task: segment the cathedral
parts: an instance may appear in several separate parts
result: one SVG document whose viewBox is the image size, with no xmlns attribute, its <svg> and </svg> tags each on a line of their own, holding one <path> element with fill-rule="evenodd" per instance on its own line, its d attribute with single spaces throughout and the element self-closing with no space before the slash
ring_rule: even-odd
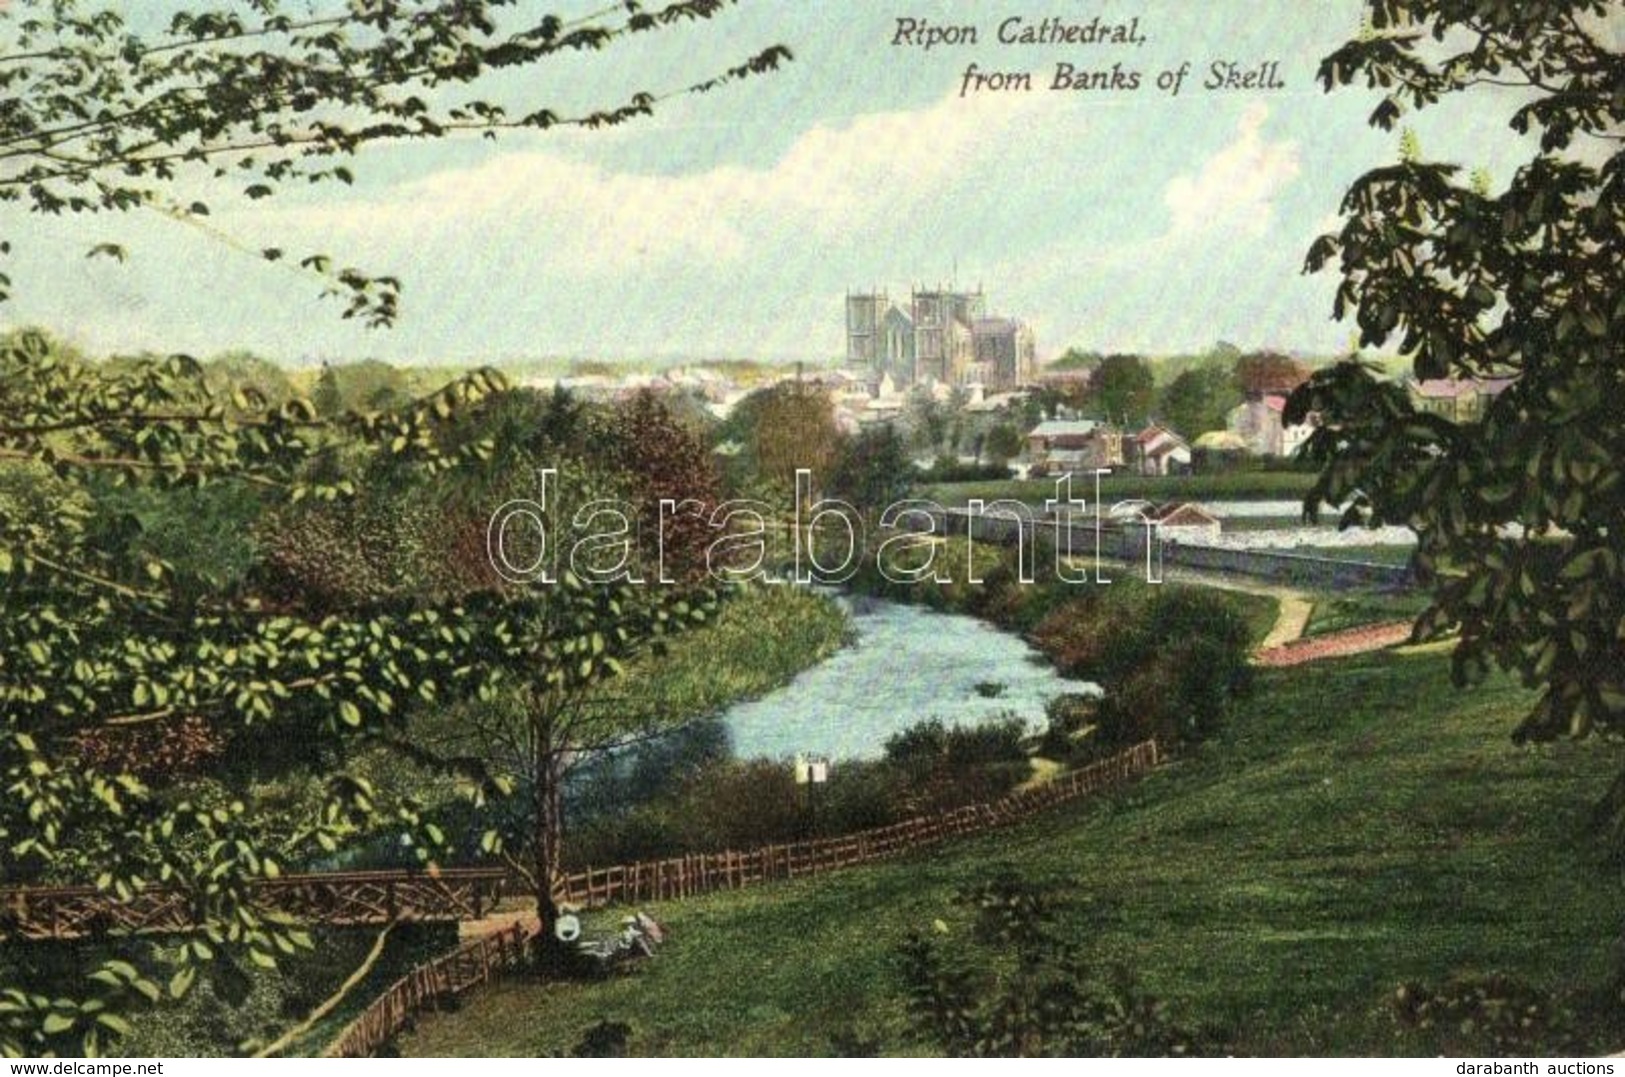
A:
<svg viewBox="0 0 1625 1077">
<path fill-rule="evenodd" d="M 1031 381 L 1036 372 L 1034 335 L 1026 324 L 1014 318 L 989 315 L 983 291 L 960 291 L 938 287 L 934 290 L 911 290 L 906 310 L 882 291 L 849 292 L 846 298 L 846 361 L 849 368 L 877 382 L 888 374 L 898 387 L 935 383 L 954 385 L 980 384 L 987 388 L 1012 388 Z"/>
</svg>

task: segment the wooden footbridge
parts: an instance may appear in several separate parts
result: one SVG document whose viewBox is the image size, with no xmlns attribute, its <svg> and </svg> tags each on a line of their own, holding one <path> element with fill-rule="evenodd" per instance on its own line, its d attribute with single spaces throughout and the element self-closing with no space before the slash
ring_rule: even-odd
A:
<svg viewBox="0 0 1625 1077">
<path fill-rule="evenodd" d="M 498 902 L 506 875 L 501 868 L 483 869 L 448 869 L 435 872 L 384 871 L 290 875 L 253 884 L 252 903 L 263 911 L 283 914 L 302 922 L 334 926 L 380 925 L 393 922 L 451 922 L 481 918 Z M 92 887 L 25 887 L 0 890 L 0 942 L 75 938 L 147 932 L 180 932 L 190 930 L 201 920 L 196 896 L 180 887 L 146 887 L 127 900 Z"/>
</svg>

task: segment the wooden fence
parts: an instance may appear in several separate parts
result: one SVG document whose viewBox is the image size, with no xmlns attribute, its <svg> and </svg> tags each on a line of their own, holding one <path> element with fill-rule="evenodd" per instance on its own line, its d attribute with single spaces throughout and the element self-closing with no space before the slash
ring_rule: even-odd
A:
<svg viewBox="0 0 1625 1077">
<path fill-rule="evenodd" d="M 1157 743 L 1151 739 L 1111 757 L 999 799 L 837 837 L 766 846 L 749 851 L 702 854 L 588 870 L 563 878 L 555 893 L 556 900 L 587 908 L 679 899 L 706 893 L 813 875 L 893 857 L 952 838 L 1016 823 L 1061 803 L 1078 799 L 1149 772 L 1160 761 Z M 324 1053 L 329 1056 L 354 1057 L 373 1054 L 422 1011 L 441 1007 L 446 1000 L 522 963 L 532 937 L 518 924 L 499 934 L 475 940 L 401 978 L 345 1030 Z"/>
<path fill-rule="evenodd" d="M 566 877 L 555 891 L 556 900 L 586 908 L 679 899 L 711 891 L 736 889 L 771 881 L 815 875 L 898 855 L 957 836 L 971 834 L 1020 821 L 1057 804 L 1081 797 L 1150 771 L 1159 760 L 1156 741 L 1147 741 L 1114 756 L 1065 774 L 1046 784 L 1022 790 L 999 799 L 842 836 L 766 846 L 749 851 L 708 853 L 587 870 Z"/>
<path fill-rule="evenodd" d="M 447 1001 L 505 972 L 525 965 L 534 932 L 518 922 L 506 929 L 470 941 L 434 961 L 416 967 L 394 983 L 358 1017 L 348 1025 L 324 1052 L 327 1057 L 363 1057 L 372 1055 L 425 1010 L 442 1008 Z"/>
</svg>

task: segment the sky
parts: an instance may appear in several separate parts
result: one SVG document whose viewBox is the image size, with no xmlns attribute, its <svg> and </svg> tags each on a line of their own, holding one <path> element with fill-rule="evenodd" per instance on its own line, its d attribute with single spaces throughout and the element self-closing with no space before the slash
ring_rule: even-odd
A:
<svg viewBox="0 0 1625 1077">
<path fill-rule="evenodd" d="M 43 325 L 98 354 L 146 349 L 207 355 L 241 347 L 283 362 L 378 358 L 405 363 L 518 361 L 561 357 L 664 361 L 722 357 L 825 362 L 843 355 L 843 299 L 848 290 L 883 289 L 904 303 L 912 286 L 981 286 L 991 311 L 1028 321 L 1044 359 L 1070 348 L 1168 354 L 1202 350 L 1217 341 L 1327 355 L 1348 349 L 1352 327 L 1330 320 L 1334 275 L 1304 276 L 1302 260 L 1313 236 L 1335 226 L 1342 193 L 1360 172 L 1396 158 L 1399 136 L 1366 125 L 1377 95 L 1361 88 L 1324 93 L 1313 78 L 1320 59 L 1359 29 L 1359 0 L 746 0 L 713 20 L 638 38 L 509 79 L 492 89 L 507 101 L 569 112 L 687 85 L 777 43 L 796 55 L 780 73 L 664 103 L 653 117 L 603 132 L 563 130 L 370 148 L 354 159 L 355 185 L 300 186 L 255 202 L 197 175 L 179 179 L 175 201 L 209 198 L 208 231 L 149 211 L 84 219 L 45 218 L 0 206 L 0 233 L 15 247 L 3 268 L 16 282 L 0 325 Z M 1504 182 L 1532 145 L 1506 129 L 1510 98 L 1493 88 L 1407 118 L 1428 158 L 1483 168 Z M 312 279 L 249 253 L 272 246 L 402 278 L 402 318 L 389 330 L 346 322 Z M 1033 26 L 1052 15 L 1074 24 L 1139 22 L 1135 44 L 1001 44 L 999 25 Z M 1139 90 L 1052 90 L 1059 66 L 1141 72 Z M 1213 63 L 1235 62 L 1243 72 L 1273 61 L 1281 88 L 1203 89 Z M 975 29 L 975 44 L 899 43 L 899 22 Z M 1032 90 L 962 92 L 969 64 L 984 73 L 1030 73 Z M 128 247 L 126 263 L 83 255 L 108 240 Z M 1177 95 L 1157 87 L 1158 77 L 1190 64 Z M 560 1 L 557 11 L 578 15 L 601 5 Z M 555 8 L 520 0 L 527 14 Z"/>
</svg>

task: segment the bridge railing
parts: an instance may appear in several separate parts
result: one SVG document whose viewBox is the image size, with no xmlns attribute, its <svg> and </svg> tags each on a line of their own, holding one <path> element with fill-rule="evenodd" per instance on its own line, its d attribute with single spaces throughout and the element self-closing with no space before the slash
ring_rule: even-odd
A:
<svg viewBox="0 0 1625 1077">
<path fill-rule="evenodd" d="M 507 872 L 499 868 L 466 868 L 430 872 L 380 871 L 301 874 L 258 880 L 252 886 L 252 901 L 257 907 L 290 915 L 305 921 L 340 926 L 405 922 L 436 922 L 477 919 L 492 908 L 501 896 Z M 182 887 L 150 886 L 125 899 L 92 886 L 22 887 L 0 890 L 0 941 L 15 939 L 67 939 L 96 934 L 185 931 L 199 920 L 194 896 Z"/>
</svg>

